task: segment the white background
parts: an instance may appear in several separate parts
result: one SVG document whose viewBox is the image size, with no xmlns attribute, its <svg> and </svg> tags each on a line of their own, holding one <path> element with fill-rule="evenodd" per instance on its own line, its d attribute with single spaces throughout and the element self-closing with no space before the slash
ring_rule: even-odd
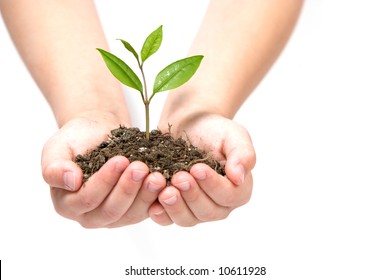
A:
<svg viewBox="0 0 390 280">
<path fill-rule="evenodd" d="M 259 279 L 390 279 L 389 177 L 390 163 L 390 77 L 390 22 L 388 1 L 307 1 L 298 25 L 287 47 L 265 79 L 238 114 L 236 120 L 248 128 L 253 138 L 258 160 L 254 173 L 255 184 L 251 201 L 231 214 L 228 219 L 191 228 L 161 227 L 149 221 L 133 226 L 111 230 L 106 229 L 88 230 L 56 214 L 52 206 L 48 187 L 40 176 L 40 154 L 43 144 L 57 129 L 49 107 L 25 69 L 12 44 L 4 27 L 0 25 L 0 248 L 4 279 L 149 279 L 125 276 L 123 271 L 129 267 L 203 267 L 216 270 L 214 276 L 198 279 L 225 279 L 216 275 L 219 266 L 266 266 L 268 274 Z M 122 48 L 115 39 L 119 37 L 129 40 L 139 50 L 145 36 L 161 24 L 165 25 L 163 46 L 150 63 L 150 76 L 169 63 L 185 56 L 206 7 L 206 1 L 149 1 L 97 1 L 107 37 L 115 53 L 121 55 Z M 164 97 L 162 93 L 153 104 L 153 126 L 156 125 Z M 142 115 L 138 98 L 127 92 L 132 113 Z M 136 117 L 134 125 L 143 126 Z"/>
</svg>

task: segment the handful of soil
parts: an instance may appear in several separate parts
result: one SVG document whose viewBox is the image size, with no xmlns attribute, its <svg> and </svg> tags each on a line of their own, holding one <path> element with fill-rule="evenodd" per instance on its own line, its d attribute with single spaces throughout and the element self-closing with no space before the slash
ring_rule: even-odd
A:
<svg viewBox="0 0 390 280">
<path fill-rule="evenodd" d="M 169 184 L 173 175 L 179 171 L 189 171 L 194 164 L 199 163 L 204 163 L 208 165 L 218 173 L 225 176 L 225 171 L 219 162 L 215 160 L 209 155 L 186 141 L 182 138 L 174 139 L 170 133 L 162 133 L 158 130 L 152 130 L 150 134 L 150 139 L 146 139 L 145 132 L 141 132 L 138 128 L 129 128 L 122 126 L 112 130 L 108 140 L 104 141 L 99 146 L 83 155 L 77 155 L 75 161 L 79 165 L 83 172 L 83 182 L 85 182 L 107 162 L 111 158 L 118 155 L 128 158 L 130 162 L 137 161 L 144 162 L 149 168 L 150 172 L 161 172 Z"/>
</svg>

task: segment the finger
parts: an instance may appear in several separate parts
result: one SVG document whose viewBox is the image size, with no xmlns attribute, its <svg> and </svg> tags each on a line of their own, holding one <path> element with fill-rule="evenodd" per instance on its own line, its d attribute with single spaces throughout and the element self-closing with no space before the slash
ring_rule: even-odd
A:
<svg viewBox="0 0 390 280">
<path fill-rule="evenodd" d="M 111 191 L 118 181 L 123 172 L 129 164 L 129 162 L 124 156 L 116 156 L 107 161 L 100 170 L 90 177 L 83 187 L 76 192 L 70 192 L 60 189 L 52 188 L 52 196 L 53 202 L 57 211 L 60 214 L 67 217 L 77 217 L 98 207 Z M 88 221 L 85 221 L 85 226 L 88 227 Z"/>
<path fill-rule="evenodd" d="M 72 161 L 73 154 L 71 150 L 67 144 L 59 137 L 54 137 L 46 143 L 42 151 L 41 163 L 42 175 L 45 181 L 52 187 L 59 188 L 72 191 L 76 191 L 81 187 L 82 183 L 82 172 L 76 163 Z"/>
<path fill-rule="evenodd" d="M 156 200 L 150 207 L 148 211 L 150 218 L 155 222 L 160 225 L 165 226 L 173 224 L 173 221 L 172 221 L 162 205 L 158 202 Z"/>
<path fill-rule="evenodd" d="M 256 156 L 252 141 L 249 134 L 244 127 L 240 127 L 243 133 L 235 134 L 235 136 L 227 138 L 224 144 L 223 149 L 223 153 L 225 154 L 227 161 L 226 160 L 225 171 L 227 176 L 231 182 L 238 186 L 244 184 L 245 178 L 254 167 L 256 162 Z M 236 137 L 238 135 L 241 137 Z"/>
<path fill-rule="evenodd" d="M 158 197 L 159 201 L 172 221 L 176 224 L 180 226 L 184 226 L 186 227 L 193 226 L 200 222 L 193 214 L 187 206 L 183 200 L 179 191 L 175 187 L 171 186 L 167 186 L 164 190 L 162 190 Z"/>
<path fill-rule="evenodd" d="M 251 195 L 252 189 L 252 177 L 251 173 L 248 173 L 243 184 L 237 186 L 230 181 L 227 177 L 222 176 L 218 174 L 212 169 L 207 165 L 202 163 L 198 163 L 191 168 L 190 173 L 196 180 L 201 189 L 216 203 L 219 205 L 229 207 L 237 207 L 244 204 L 249 201 Z"/>
<path fill-rule="evenodd" d="M 138 223 L 142 221 L 148 217 L 148 210 L 152 204 L 157 200 L 158 194 L 166 185 L 166 181 L 162 174 L 157 172 L 153 172 L 146 177 L 134 201 L 120 220 L 110 225 L 110 227 L 116 227 L 121 226 Z"/>
<path fill-rule="evenodd" d="M 181 195 L 183 199 L 191 211 L 195 216 L 199 220 L 204 222 L 207 221 L 213 221 L 222 219 L 226 218 L 231 211 L 229 207 L 221 206 L 215 203 L 199 186 L 192 175 L 187 172 L 182 171 L 175 174 L 172 179 L 172 185 L 181 191 Z"/>
<path fill-rule="evenodd" d="M 126 212 L 130 207 L 135 199 L 142 185 L 143 181 L 149 173 L 149 169 L 143 162 L 135 161 L 128 166 L 111 192 L 99 207 L 84 215 L 84 219 L 92 221 L 98 225 L 105 226 L 113 223 L 119 220 Z"/>
</svg>

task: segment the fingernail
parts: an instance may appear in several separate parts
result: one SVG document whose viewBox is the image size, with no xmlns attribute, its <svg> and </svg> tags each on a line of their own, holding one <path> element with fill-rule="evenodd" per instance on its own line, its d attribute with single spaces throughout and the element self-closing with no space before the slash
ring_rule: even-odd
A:
<svg viewBox="0 0 390 280">
<path fill-rule="evenodd" d="M 153 215 L 158 216 L 160 216 L 166 211 L 163 209 L 157 212 L 153 213 Z"/>
<path fill-rule="evenodd" d="M 147 173 L 141 170 L 133 170 L 132 175 L 132 179 L 137 182 L 139 182 L 143 180 L 147 174 Z"/>
<path fill-rule="evenodd" d="M 234 171 L 239 179 L 239 185 L 242 185 L 244 183 L 245 177 L 245 172 L 244 168 L 242 164 L 238 164 L 234 169 Z"/>
<path fill-rule="evenodd" d="M 170 198 L 163 200 L 164 203 L 168 205 L 173 205 L 177 200 L 177 196 L 175 195 L 171 196 Z"/>
<path fill-rule="evenodd" d="M 189 182 L 184 182 L 182 183 L 177 185 L 176 187 L 182 191 L 188 191 L 190 189 L 190 185 Z"/>
<path fill-rule="evenodd" d="M 152 192 L 156 192 L 160 190 L 161 188 L 162 187 L 158 185 L 153 183 L 154 182 L 149 182 L 147 186 L 147 189 Z"/>
<path fill-rule="evenodd" d="M 63 176 L 63 180 L 66 188 L 67 188 L 72 191 L 75 189 L 75 182 L 76 180 L 74 172 L 70 171 L 66 171 Z"/>
<path fill-rule="evenodd" d="M 205 180 L 207 176 L 206 172 L 204 170 L 200 170 L 200 171 L 194 173 L 194 175 L 195 179 L 200 180 Z"/>
</svg>

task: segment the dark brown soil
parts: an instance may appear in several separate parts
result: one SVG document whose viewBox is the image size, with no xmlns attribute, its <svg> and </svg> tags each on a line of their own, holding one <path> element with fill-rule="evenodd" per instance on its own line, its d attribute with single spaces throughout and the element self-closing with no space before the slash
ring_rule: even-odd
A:
<svg viewBox="0 0 390 280">
<path fill-rule="evenodd" d="M 174 139 L 170 133 L 162 133 L 158 130 L 154 130 L 150 132 L 150 139 L 146 140 L 145 132 L 141 132 L 138 128 L 127 128 L 121 125 L 119 128 L 112 130 L 108 140 L 101 143 L 99 146 L 83 155 L 77 155 L 75 162 L 79 165 L 83 172 L 83 182 L 87 181 L 90 176 L 97 171 L 111 158 L 118 155 L 126 156 L 130 162 L 137 161 L 143 161 L 149 168 L 150 172 L 158 172 L 162 173 L 169 183 L 173 175 L 179 171 L 189 171 L 194 164 L 202 162 L 208 165 L 221 175 L 225 175 L 223 167 L 208 154 L 189 143 L 182 138 Z"/>
</svg>

